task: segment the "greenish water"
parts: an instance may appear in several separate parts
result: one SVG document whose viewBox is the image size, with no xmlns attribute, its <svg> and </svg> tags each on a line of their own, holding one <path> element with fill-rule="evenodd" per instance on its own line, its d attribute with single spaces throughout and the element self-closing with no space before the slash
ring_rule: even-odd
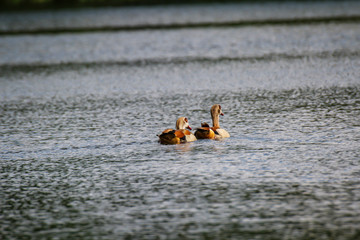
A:
<svg viewBox="0 0 360 240">
<path fill-rule="evenodd" d="M 0 239 L 358 239 L 360 235 L 360 39 L 360 29 L 358 23 L 338 22 L 295 26 L 277 25 L 219 28 L 99 32 L 91 33 L 2 36 L 0 41 Z M 199 127 L 201 122 L 210 120 L 210 106 L 216 103 L 221 104 L 225 115 L 220 120 L 221 126 L 231 134 L 230 138 L 219 141 L 200 140 L 189 144 L 173 145 L 159 145 L 156 135 L 166 128 L 174 127 L 177 117 L 186 116 L 193 128 Z"/>
</svg>

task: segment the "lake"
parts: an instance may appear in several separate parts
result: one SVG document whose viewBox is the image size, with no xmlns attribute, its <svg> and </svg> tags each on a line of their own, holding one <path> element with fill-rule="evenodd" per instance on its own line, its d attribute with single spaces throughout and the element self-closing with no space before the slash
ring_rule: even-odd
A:
<svg viewBox="0 0 360 240">
<path fill-rule="evenodd" d="M 300 3 L 224 4 L 85 9 L 0 14 L 0 239 L 358 239 L 360 235 L 360 28 L 359 21 L 360 3 L 355 1 L 333 2 Z M 214 104 L 221 104 L 224 113 L 219 124 L 231 134 L 230 138 L 217 141 L 204 140 L 178 145 L 160 145 L 157 137 L 165 128 L 173 128 L 178 117 L 185 116 L 194 130 L 204 121 L 211 122 L 210 107 Z"/>
</svg>

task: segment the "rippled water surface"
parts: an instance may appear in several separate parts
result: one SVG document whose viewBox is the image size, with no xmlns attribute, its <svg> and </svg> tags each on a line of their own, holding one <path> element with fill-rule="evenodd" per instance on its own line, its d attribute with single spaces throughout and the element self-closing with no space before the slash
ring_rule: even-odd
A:
<svg viewBox="0 0 360 240">
<path fill-rule="evenodd" d="M 271 26 L 165 30 L 103 33 L 88 33 L 3 36 L 0 40 L 0 109 L 0 239 L 360 239 L 360 37 L 359 24 L 347 22 L 292 26 Z M 220 120 L 221 126 L 231 134 L 230 138 L 218 141 L 202 140 L 182 145 L 159 145 L 156 135 L 166 128 L 174 127 L 177 117 L 186 116 L 194 129 L 202 122 L 211 122 L 209 110 L 214 103 L 221 104 L 225 115 Z"/>
</svg>

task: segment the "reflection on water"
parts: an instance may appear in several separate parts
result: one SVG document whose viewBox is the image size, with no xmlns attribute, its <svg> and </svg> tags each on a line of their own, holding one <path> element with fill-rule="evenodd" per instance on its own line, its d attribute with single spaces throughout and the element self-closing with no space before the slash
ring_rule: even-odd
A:
<svg viewBox="0 0 360 240">
<path fill-rule="evenodd" d="M 26 43 L 34 36 L 20 36 L 1 39 L 9 50 L 1 58 L 0 79 L 0 239 L 7 239 L 273 239 L 357 239 L 360 235 L 360 121 L 360 65 L 358 43 L 359 33 L 357 24 L 344 23 L 293 27 L 251 27 L 244 29 L 205 29 L 161 32 L 145 31 L 136 33 L 55 35 L 39 36 L 40 46 L 49 39 L 55 43 L 48 56 L 41 48 L 30 49 Z M 202 140 L 183 145 L 159 145 L 157 135 L 166 128 L 172 127 L 179 116 L 187 116 L 192 127 L 196 128 L 204 121 L 210 122 L 210 107 L 215 103 L 221 103 L 225 115 L 220 120 L 221 126 L 232 134 L 230 138 L 219 141 Z M 93 44 L 102 39 L 108 39 L 107 46 L 124 50 L 125 55 L 110 54 Z M 147 40 L 159 39 L 168 38 L 169 42 L 146 45 Z M 70 49 L 79 47 L 72 55 L 61 50 L 71 45 Z M 192 39 L 181 38 L 180 32 L 190 34 Z M 128 39 L 125 43 L 114 41 L 120 36 Z M 72 47 L 74 38 L 78 42 Z"/>
<path fill-rule="evenodd" d="M 100 235 L 109 238 L 132 236 L 143 238 L 178 238 L 184 236 L 191 238 L 201 238 L 207 236 L 212 239 L 224 237 L 241 236 L 246 238 L 267 239 L 286 237 L 301 238 L 335 236 L 346 239 L 356 236 L 359 222 L 359 179 L 360 101 L 359 86 L 346 87 L 316 88 L 269 91 L 265 90 L 229 91 L 212 95 L 207 92 L 177 94 L 177 98 L 163 93 L 147 99 L 142 94 L 108 97 L 87 96 L 45 101 L 27 100 L 9 101 L 1 104 L 1 190 L 3 233 L 9 236 L 42 238 L 55 237 L 95 238 Z M 180 112 L 186 114 L 194 126 L 210 118 L 208 110 L 195 107 L 221 101 L 225 114 L 220 123 L 231 133 L 232 137 L 221 141 L 198 141 L 193 143 L 173 146 L 158 144 L 156 135 L 165 127 L 170 127 Z M 191 107 L 179 103 L 178 99 L 192 99 L 186 101 Z M 159 101 L 166 103 L 159 108 Z"/>
<path fill-rule="evenodd" d="M 324 18 L 353 17 L 358 20 L 360 8 L 360 3 L 356 1 L 343 0 L 345 1 L 327 1 L 301 2 L 275 2 L 267 1 L 251 4 L 247 3 L 207 4 L 200 4 L 164 6 L 155 6 L 116 8 L 112 7 L 106 8 L 65 10 L 57 11 L 45 11 L 12 13 L 0 13 L 0 33 L 7 32 L 17 31 L 21 32 L 41 30 L 46 30 L 43 32 L 52 33 L 61 30 L 65 31 L 77 28 L 80 32 L 86 30 L 103 29 L 112 31 L 116 31 L 117 27 L 132 29 L 140 26 L 140 29 L 145 29 L 154 26 L 181 26 L 185 27 L 193 24 L 216 23 L 228 23 L 254 21 L 264 22 L 273 20 L 314 19 Z"/>
<path fill-rule="evenodd" d="M 324 24 L 292 26 L 264 26 L 260 28 L 255 26 L 194 29 L 183 29 L 163 31 L 123 31 L 111 33 L 94 33 L 46 35 L 7 36 L 0 38 L 0 49 L 3 53 L 0 59 L 0 65 L 41 66 L 60 64 L 82 64 L 86 66 L 90 65 L 117 64 L 130 65 L 134 63 L 138 65 L 149 62 L 169 63 L 179 61 L 185 62 L 193 60 L 205 60 L 209 61 L 219 59 L 249 59 L 255 61 L 266 59 L 277 59 L 284 56 L 291 58 L 324 55 L 346 55 L 354 54 L 358 57 L 360 52 L 358 42 L 360 27 L 359 22 L 337 24 Z"/>
<path fill-rule="evenodd" d="M 91 67 L 74 65 L 76 67 L 64 66 L 55 66 L 44 68 L 17 69 L 17 71 L 5 71 L 1 78 L 0 100 L 10 100 L 22 98 L 37 98 L 50 99 L 73 102 L 74 96 L 79 96 L 93 95 L 98 96 L 109 95 L 127 98 L 131 98 L 132 94 L 142 93 L 143 102 L 156 96 L 159 114 L 163 112 L 163 107 L 167 102 L 167 98 L 179 99 L 179 94 L 189 93 L 189 98 L 182 98 L 176 109 L 184 111 L 196 108 L 200 111 L 207 110 L 210 103 L 215 100 L 210 97 L 230 90 L 259 89 L 278 90 L 276 89 L 319 88 L 333 86 L 345 87 L 359 84 L 359 55 L 342 56 L 311 57 L 301 57 L 293 59 L 281 58 L 274 60 L 268 59 L 239 61 L 235 60 L 211 61 L 190 61 L 186 63 L 176 63 L 160 64 L 152 63 L 138 66 L 108 65 L 95 65 Z M 207 90 L 209 94 L 206 100 L 202 100 L 203 105 L 192 100 L 199 93 Z M 99 104 L 95 100 L 90 103 L 84 102 L 80 103 L 89 107 L 93 104 Z M 226 99 L 217 99 L 221 102 Z"/>
</svg>

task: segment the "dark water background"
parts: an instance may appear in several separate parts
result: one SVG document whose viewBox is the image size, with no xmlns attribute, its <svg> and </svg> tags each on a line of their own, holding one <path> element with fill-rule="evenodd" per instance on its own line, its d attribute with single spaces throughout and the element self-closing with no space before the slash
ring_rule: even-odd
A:
<svg viewBox="0 0 360 240">
<path fill-rule="evenodd" d="M 94 17 L 85 24 L 93 26 L 140 24 L 171 24 L 182 19 L 192 22 L 272 18 L 303 18 L 318 16 L 353 16 L 360 8 L 359 2 L 322 2 L 317 3 L 250 4 L 140 8 L 64 11 L 23 14 L 2 14 L 2 31 L 16 30 L 21 32 L 2 34 L 0 41 L 0 239 L 360 239 L 360 26 L 358 20 L 300 24 L 212 27 L 69 33 L 24 33 L 30 29 L 65 27 L 66 19 L 71 18 L 74 27 L 86 28 L 80 20 L 87 16 Z M 202 121 L 210 121 L 209 108 L 216 103 L 221 103 L 225 116 L 220 119 L 221 126 L 229 131 L 231 138 L 220 141 L 199 141 L 188 144 L 166 146 L 158 144 L 156 135 L 166 128 L 173 127 L 179 116 L 187 116 L 192 127 L 198 127 Z"/>
</svg>

